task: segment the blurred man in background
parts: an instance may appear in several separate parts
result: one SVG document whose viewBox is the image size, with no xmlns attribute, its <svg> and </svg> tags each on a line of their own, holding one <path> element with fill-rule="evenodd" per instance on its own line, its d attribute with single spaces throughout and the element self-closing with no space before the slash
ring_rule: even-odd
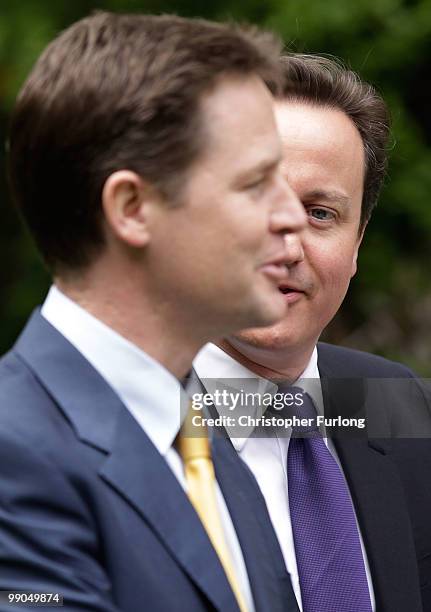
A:
<svg viewBox="0 0 431 612">
<path fill-rule="evenodd" d="M 206 341 L 248 326 L 273 324 L 286 309 L 278 284 L 287 279 L 286 266 L 294 256 L 284 238 L 303 230 L 306 214 L 280 172 L 281 146 L 274 119 L 272 95 L 280 82 L 279 45 L 271 36 L 255 31 L 178 18 L 100 13 L 74 24 L 49 45 L 36 64 L 18 96 L 10 133 L 10 177 L 15 199 L 55 280 L 41 311 L 36 310 L 12 351 L 0 363 L 0 590 L 41 592 L 64 598 L 65 610 L 182 611 L 295 610 L 285 571 L 280 574 L 271 554 L 278 548 L 258 488 L 240 462 L 214 449 L 216 483 L 207 438 L 200 438 L 197 450 L 184 441 L 178 407 L 183 392 L 180 381 L 190 368 L 193 356 Z M 10 609 L 4 598 L 0 610 Z"/>
</svg>

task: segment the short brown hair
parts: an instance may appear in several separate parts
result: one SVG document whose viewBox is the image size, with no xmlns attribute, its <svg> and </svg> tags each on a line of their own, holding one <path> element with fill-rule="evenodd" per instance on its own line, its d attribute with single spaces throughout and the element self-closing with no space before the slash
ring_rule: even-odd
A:
<svg viewBox="0 0 431 612">
<path fill-rule="evenodd" d="M 9 174 L 13 195 L 47 264 L 54 270 L 78 268 L 87 265 L 104 244 L 101 203 L 101 193 L 107 177 L 120 168 L 134 171 L 154 185 L 169 200 L 184 180 L 187 170 L 203 149 L 204 141 L 199 102 L 203 94 L 211 89 L 222 75 L 259 76 L 274 94 L 282 78 L 279 60 L 282 44 L 273 35 L 256 29 L 171 16 L 127 15 L 99 12 L 74 24 L 58 36 L 41 55 L 19 94 L 12 119 L 10 134 Z"/>
<path fill-rule="evenodd" d="M 344 112 L 352 121 L 361 135 L 365 154 L 365 165 L 364 188 L 359 232 L 364 228 L 375 206 L 385 176 L 387 165 L 387 148 L 390 125 L 389 114 L 385 102 L 373 86 L 361 80 L 356 73 L 346 68 L 337 60 L 315 55 L 296 54 L 292 53 L 281 58 L 284 74 L 286 78 L 280 98 L 284 99 L 305 102 L 313 105 L 336 108 Z"/>
</svg>

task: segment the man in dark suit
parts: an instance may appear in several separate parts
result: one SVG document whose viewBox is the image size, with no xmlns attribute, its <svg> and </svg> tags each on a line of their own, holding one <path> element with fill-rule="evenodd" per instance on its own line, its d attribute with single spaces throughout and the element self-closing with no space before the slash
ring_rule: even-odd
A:
<svg viewBox="0 0 431 612">
<path fill-rule="evenodd" d="M 276 115 L 284 146 L 283 172 L 303 204 L 309 223 L 301 236 L 286 236 L 291 259 L 287 264 L 289 279 L 279 284 L 286 308 L 283 320 L 271 327 L 242 331 L 202 350 L 195 361 L 196 371 L 208 393 L 219 384 L 240 391 L 245 379 L 258 375 L 260 388 L 270 390 L 272 380 L 300 388 L 315 414 L 346 417 L 364 417 L 368 423 L 368 435 L 338 427 L 337 435 L 316 450 L 305 437 L 299 452 L 296 439 L 290 442 L 290 430 L 255 428 L 246 432 L 239 426 L 230 432 L 234 447 L 256 477 L 265 498 L 300 609 L 306 612 L 369 612 L 415 612 L 431 610 L 431 464 L 429 395 L 406 367 L 369 354 L 317 342 L 320 335 L 339 308 L 356 268 L 358 250 L 385 174 L 388 119 L 385 104 L 375 90 L 330 59 L 297 55 L 282 59 L 287 78 L 284 93 L 276 102 Z M 401 439 L 427 434 L 429 439 Z"/>
<path fill-rule="evenodd" d="M 35 311 L 14 348 L 0 362 L 0 591 L 31 591 L 24 596 L 10 594 L 16 609 L 27 609 L 40 593 L 52 598 L 63 597 L 65 610 L 124 611 L 274 611 L 296 608 L 285 572 L 276 561 L 280 553 L 258 487 L 228 446 L 215 443 L 213 453 L 216 482 L 206 436 L 200 439 L 200 455 L 191 458 L 180 424 L 181 380 L 189 370 L 196 351 L 208 340 L 250 325 L 273 324 L 284 313 L 284 299 L 278 289 L 289 256 L 283 236 L 305 227 L 303 208 L 280 174 L 281 145 L 274 120 L 272 95 L 280 79 L 278 43 L 265 33 L 179 18 L 98 13 L 71 26 L 45 49 L 19 94 L 11 124 L 9 166 L 14 197 L 55 280 L 42 309 Z M 7 596 L 2 592 L 0 610 L 10 609 Z"/>
</svg>

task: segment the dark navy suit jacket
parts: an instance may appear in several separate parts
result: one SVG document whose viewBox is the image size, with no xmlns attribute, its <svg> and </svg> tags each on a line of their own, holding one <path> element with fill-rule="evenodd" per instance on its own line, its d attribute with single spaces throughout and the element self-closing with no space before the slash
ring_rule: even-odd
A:
<svg viewBox="0 0 431 612">
<path fill-rule="evenodd" d="M 61 593 L 64 597 L 64 610 L 147 612 L 238 612 L 238 607 L 218 559 L 192 506 L 167 464 L 110 387 L 72 345 L 36 312 L 13 349 L 0 361 L 0 590 L 24 590 Z M 297 612 L 291 586 L 263 499 L 253 477 L 226 440 L 215 440 L 213 452 L 216 473 L 236 530 L 246 565 L 257 612 Z M 11 608 L 0 604 L 1 612 Z"/>
<path fill-rule="evenodd" d="M 318 365 L 321 378 L 325 416 L 366 417 L 367 429 L 363 431 L 353 428 L 354 435 L 346 434 L 346 429 L 326 427 L 332 437 L 349 486 L 368 557 L 376 601 L 376 612 L 431 612 L 431 408 L 428 393 L 410 370 L 400 364 L 370 354 L 322 343 L 318 343 Z M 216 409 L 211 407 L 212 416 L 217 416 Z M 419 433 L 425 436 L 421 439 L 416 438 Z"/>
<path fill-rule="evenodd" d="M 339 435 L 333 439 L 350 488 L 369 561 L 376 599 L 377 612 L 431 612 L 431 441 L 428 434 L 431 421 L 429 398 L 410 370 L 399 364 L 365 353 L 321 343 L 318 346 L 318 365 L 322 379 L 325 413 L 337 414 L 348 406 L 352 415 L 366 406 L 366 415 L 370 422 L 370 431 L 385 433 L 379 438 L 349 438 Z M 426 437 L 421 439 L 405 437 L 408 422 L 418 422 L 428 428 Z M 367 383 L 376 378 L 376 384 L 370 387 L 380 392 L 367 397 Z"/>
</svg>

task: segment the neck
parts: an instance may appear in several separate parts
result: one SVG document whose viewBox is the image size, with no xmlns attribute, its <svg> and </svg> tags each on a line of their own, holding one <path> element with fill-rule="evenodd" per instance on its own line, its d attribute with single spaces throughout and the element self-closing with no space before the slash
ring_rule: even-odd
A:
<svg viewBox="0 0 431 612">
<path fill-rule="evenodd" d="M 287 354 L 284 350 L 282 354 L 279 351 L 253 346 L 236 338 L 231 337 L 228 339 L 222 339 L 215 344 L 242 365 L 259 376 L 265 378 L 270 379 L 285 380 L 290 383 L 294 382 L 302 375 L 308 364 L 311 358 L 314 347 L 306 351 L 292 351 Z"/>
<path fill-rule="evenodd" d="M 63 279 L 55 278 L 55 284 L 64 294 L 92 315 L 139 348 L 161 364 L 180 380 L 191 370 L 193 358 L 208 338 L 198 338 L 199 332 L 193 333 L 190 329 L 190 323 L 182 319 L 179 311 L 171 312 L 172 309 L 165 304 L 156 304 L 150 293 L 144 291 L 132 277 L 120 279 L 113 275 L 89 274 L 80 276 L 79 280 Z"/>
</svg>

